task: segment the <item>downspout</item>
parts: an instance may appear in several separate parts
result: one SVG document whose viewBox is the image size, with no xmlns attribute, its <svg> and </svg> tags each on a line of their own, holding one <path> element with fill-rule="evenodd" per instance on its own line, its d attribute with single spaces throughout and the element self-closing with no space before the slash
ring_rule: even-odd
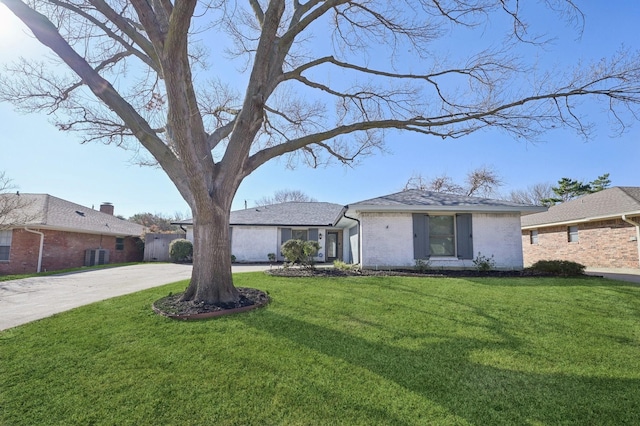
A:
<svg viewBox="0 0 640 426">
<path fill-rule="evenodd" d="M 361 264 L 361 224 L 359 219 L 347 216 L 346 213 L 348 210 L 348 206 L 349 205 L 345 206 L 343 212 L 343 216 L 347 219 L 353 220 L 357 222 L 358 230 L 358 257 L 357 262 L 354 262 L 354 264 Z"/>
<path fill-rule="evenodd" d="M 37 270 L 36 272 L 39 273 L 41 272 L 42 261 L 43 255 L 44 233 L 37 231 L 29 229 L 26 227 L 24 227 L 24 230 L 28 232 L 40 235 L 40 240 L 38 257 Z"/>
<path fill-rule="evenodd" d="M 627 218 L 626 214 L 622 214 L 621 218 L 624 222 L 628 223 L 636 228 L 636 237 L 638 256 L 638 267 L 640 267 L 640 223 L 635 222 L 630 219 Z"/>
</svg>

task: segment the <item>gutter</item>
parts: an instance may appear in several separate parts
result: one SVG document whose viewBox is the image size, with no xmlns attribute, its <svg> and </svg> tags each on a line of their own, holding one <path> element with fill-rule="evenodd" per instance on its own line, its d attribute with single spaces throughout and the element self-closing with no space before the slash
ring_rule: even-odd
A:
<svg viewBox="0 0 640 426">
<path fill-rule="evenodd" d="M 35 272 L 40 273 L 41 271 L 42 261 L 43 255 L 44 233 L 38 231 L 32 230 L 24 226 L 24 230 L 28 232 L 40 235 L 39 251 L 38 256 L 37 271 Z"/>
<path fill-rule="evenodd" d="M 361 248 L 361 236 L 362 238 L 361 229 L 361 224 L 359 219 L 347 216 L 346 212 L 348 211 L 349 207 L 347 204 L 343 209 L 342 216 L 347 219 L 354 220 L 358 225 L 358 257 L 357 262 L 354 262 L 354 264 L 360 264 L 361 266 L 361 255 L 362 257 Z"/>
<path fill-rule="evenodd" d="M 627 223 L 635 227 L 636 229 L 636 237 L 638 256 L 638 266 L 640 266 L 640 223 L 635 222 L 630 219 L 628 219 L 626 214 L 623 214 L 621 217 L 622 220 Z"/>
</svg>

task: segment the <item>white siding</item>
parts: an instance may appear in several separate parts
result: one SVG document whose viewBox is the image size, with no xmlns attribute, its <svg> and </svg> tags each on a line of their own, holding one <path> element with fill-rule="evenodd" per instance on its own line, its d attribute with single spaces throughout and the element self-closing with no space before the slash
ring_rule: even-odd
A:
<svg viewBox="0 0 640 426">
<path fill-rule="evenodd" d="M 236 258 L 236 262 L 268 262 L 268 253 L 277 253 L 278 235 L 278 229 L 274 227 L 244 226 L 232 226 L 232 253 Z"/>
<path fill-rule="evenodd" d="M 350 263 L 356 264 L 360 263 L 360 247 L 358 226 L 350 228 L 345 228 L 344 237 L 345 244 L 343 244 L 344 248 L 343 259 L 344 257 L 345 262 Z"/>
<path fill-rule="evenodd" d="M 415 267 L 413 248 L 413 225 L 411 213 L 380 213 L 360 212 L 361 225 L 361 237 L 362 263 L 363 267 L 372 269 L 390 267 Z M 483 256 L 493 257 L 496 268 L 505 269 L 522 269 L 523 261 L 519 214 L 488 214 L 472 213 L 473 248 L 474 258 L 478 256 L 479 251 Z M 429 262 L 430 267 L 457 268 L 470 268 L 474 267 L 472 260 L 462 260 L 455 258 L 438 258 L 432 257 Z"/>
<path fill-rule="evenodd" d="M 186 239 L 187 239 L 193 243 L 194 241 L 194 227 L 192 226 L 187 226 L 186 229 Z"/>
</svg>

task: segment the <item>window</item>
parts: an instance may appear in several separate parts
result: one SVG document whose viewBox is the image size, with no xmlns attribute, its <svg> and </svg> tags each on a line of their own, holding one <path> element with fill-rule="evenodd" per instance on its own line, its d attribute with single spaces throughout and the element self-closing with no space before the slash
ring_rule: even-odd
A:
<svg viewBox="0 0 640 426">
<path fill-rule="evenodd" d="M 124 249 L 124 238 L 116 238 L 115 247 L 116 251 L 123 251 Z"/>
<path fill-rule="evenodd" d="M 5 231 L 0 231 L 0 261 L 9 261 L 10 250 L 12 241 L 12 230 L 7 230 Z"/>
<path fill-rule="evenodd" d="M 433 256 L 444 257 L 457 257 L 460 259 L 473 259 L 472 222 L 472 215 L 468 213 L 464 213 L 453 215 L 436 215 L 432 216 L 417 213 L 412 215 L 413 219 L 414 243 L 414 259 L 426 259 Z"/>
<path fill-rule="evenodd" d="M 534 230 L 530 231 L 530 244 L 534 245 L 537 244 L 538 244 L 538 232 L 537 230 Z"/>
<path fill-rule="evenodd" d="M 429 222 L 429 250 L 431 256 L 455 256 L 455 237 L 454 216 L 431 216 Z"/>
<path fill-rule="evenodd" d="M 299 240 L 306 241 L 308 240 L 308 232 L 307 230 L 297 229 L 292 229 L 292 236 L 291 238 L 295 240 Z"/>
<path fill-rule="evenodd" d="M 579 241 L 578 230 L 578 226 L 569 226 L 567 230 L 568 234 L 568 242 L 572 243 L 573 242 L 577 242 Z"/>
</svg>

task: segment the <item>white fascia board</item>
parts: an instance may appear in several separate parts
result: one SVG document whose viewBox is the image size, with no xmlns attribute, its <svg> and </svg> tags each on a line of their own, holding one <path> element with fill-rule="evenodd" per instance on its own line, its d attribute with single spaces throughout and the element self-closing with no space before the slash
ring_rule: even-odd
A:
<svg viewBox="0 0 640 426">
<path fill-rule="evenodd" d="M 358 222 L 352 218 L 343 217 L 339 218 L 334 225 L 335 228 L 343 229 L 346 228 L 350 228 L 358 224 Z"/>
<path fill-rule="evenodd" d="M 636 216 L 640 215 L 640 211 L 632 211 L 634 212 L 629 212 L 610 215 L 599 216 L 589 217 L 582 218 L 559 222 L 552 222 L 533 225 L 522 226 L 521 229 L 524 230 L 532 230 L 542 228 L 552 227 L 557 226 L 564 226 L 585 223 L 589 222 L 606 220 L 619 219 L 624 215 L 629 216 Z"/>
</svg>

